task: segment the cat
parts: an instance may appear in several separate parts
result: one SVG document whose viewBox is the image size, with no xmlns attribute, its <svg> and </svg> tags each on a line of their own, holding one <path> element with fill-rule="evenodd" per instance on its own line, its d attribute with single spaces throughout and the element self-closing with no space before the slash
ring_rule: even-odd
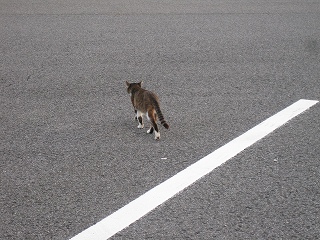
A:
<svg viewBox="0 0 320 240">
<path fill-rule="evenodd" d="M 165 120 L 159 106 L 159 100 L 156 94 L 150 91 L 146 90 L 142 88 L 142 81 L 138 83 L 130 83 L 126 81 L 127 88 L 127 92 L 131 95 L 131 101 L 134 108 L 135 114 L 135 118 L 139 123 L 138 128 L 142 129 L 144 126 L 143 120 L 143 116 L 146 115 L 147 119 L 151 121 L 151 125 L 147 133 L 151 134 L 155 131 L 155 139 L 158 140 L 160 139 L 160 132 L 157 123 L 158 118 L 162 125 L 168 130 L 169 126 Z"/>
</svg>

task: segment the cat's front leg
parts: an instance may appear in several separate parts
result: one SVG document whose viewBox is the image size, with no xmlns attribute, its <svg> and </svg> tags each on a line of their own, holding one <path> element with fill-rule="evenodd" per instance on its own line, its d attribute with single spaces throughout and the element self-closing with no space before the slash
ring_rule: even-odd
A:
<svg viewBox="0 0 320 240">
<path fill-rule="evenodd" d="M 144 127 L 142 115 L 142 112 L 138 111 L 137 112 L 137 118 L 139 123 L 138 128 L 142 129 Z"/>
<path fill-rule="evenodd" d="M 137 112 L 136 108 L 134 111 L 135 113 L 134 120 L 138 121 L 136 120 L 138 120 Z"/>
<path fill-rule="evenodd" d="M 154 130 L 155 129 L 151 126 L 149 130 L 147 132 L 148 134 L 152 134 Z"/>
</svg>

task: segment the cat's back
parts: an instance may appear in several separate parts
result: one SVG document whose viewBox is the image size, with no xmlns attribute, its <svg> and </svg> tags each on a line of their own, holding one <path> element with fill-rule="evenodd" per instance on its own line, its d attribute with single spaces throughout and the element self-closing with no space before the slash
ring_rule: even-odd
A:
<svg viewBox="0 0 320 240">
<path fill-rule="evenodd" d="M 136 108 L 141 111 L 146 111 L 148 108 L 149 107 L 154 105 L 154 102 L 158 102 L 158 96 L 154 93 L 150 91 L 143 89 L 141 89 L 136 95 L 134 99 L 135 105 Z"/>
<path fill-rule="evenodd" d="M 145 93 L 145 98 L 148 100 L 154 101 L 154 100 L 158 101 L 158 96 L 154 93 L 150 91 L 146 90 L 145 89 L 144 95 Z"/>
</svg>

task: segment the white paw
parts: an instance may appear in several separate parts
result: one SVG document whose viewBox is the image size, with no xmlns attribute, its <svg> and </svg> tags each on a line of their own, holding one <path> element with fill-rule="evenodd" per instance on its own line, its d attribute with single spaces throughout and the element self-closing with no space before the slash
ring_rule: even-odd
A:
<svg viewBox="0 0 320 240">
<path fill-rule="evenodd" d="M 159 140 L 160 138 L 160 133 L 155 131 L 155 140 Z"/>
<path fill-rule="evenodd" d="M 140 129 L 144 128 L 144 124 L 141 125 L 140 123 L 138 126 L 139 130 Z"/>
<path fill-rule="evenodd" d="M 151 131 L 151 129 L 147 130 L 147 131 L 148 135 Z"/>
</svg>

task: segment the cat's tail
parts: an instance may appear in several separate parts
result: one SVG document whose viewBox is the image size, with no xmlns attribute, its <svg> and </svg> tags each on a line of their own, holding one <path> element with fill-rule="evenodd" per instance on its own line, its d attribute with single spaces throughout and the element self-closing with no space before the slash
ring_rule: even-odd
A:
<svg viewBox="0 0 320 240">
<path fill-rule="evenodd" d="M 155 108 L 157 114 L 160 122 L 166 129 L 169 129 L 169 126 L 165 120 L 161 111 L 159 105 L 157 101 L 153 101 L 153 104 Z"/>
</svg>

